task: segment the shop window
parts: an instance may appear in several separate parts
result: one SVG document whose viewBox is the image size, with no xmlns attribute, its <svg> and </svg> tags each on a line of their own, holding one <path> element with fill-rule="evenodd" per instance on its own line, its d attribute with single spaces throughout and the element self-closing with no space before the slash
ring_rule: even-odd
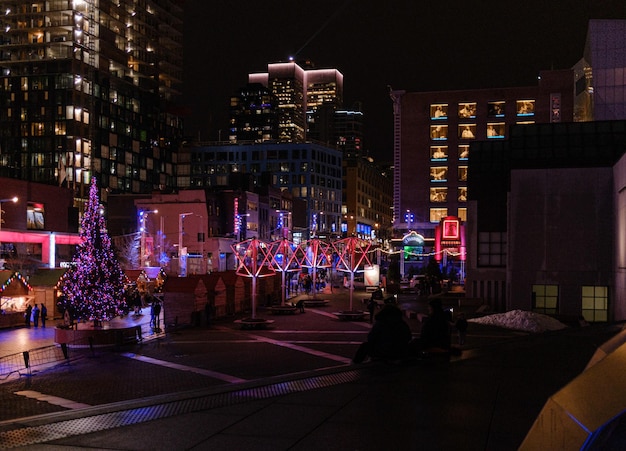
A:
<svg viewBox="0 0 626 451">
<path fill-rule="evenodd" d="M 487 113 L 489 117 L 504 117 L 505 109 L 505 102 L 503 101 L 491 101 L 493 102 L 488 102 L 487 107 Z"/>
<path fill-rule="evenodd" d="M 27 229 L 34 230 L 45 230 L 44 209 L 43 204 L 29 202 L 27 206 Z"/>
<path fill-rule="evenodd" d="M 434 182 L 443 182 L 447 181 L 448 169 L 447 167 L 441 166 L 439 167 L 431 167 L 430 170 L 430 180 Z"/>
<path fill-rule="evenodd" d="M 446 146 L 431 146 L 430 151 L 431 149 L 431 160 L 434 161 L 442 161 L 447 160 L 448 156 L 448 147 Z"/>
<path fill-rule="evenodd" d="M 466 166 L 460 166 L 458 169 L 458 180 L 464 182 L 468 181 L 467 180 L 467 177 L 468 167 Z"/>
<path fill-rule="evenodd" d="M 444 218 L 448 216 L 448 212 L 447 214 L 448 209 L 446 208 L 431 208 L 430 211 L 429 219 L 431 223 L 438 223 Z"/>
<path fill-rule="evenodd" d="M 459 103 L 458 108 L 458 114 L 459 118 L 465 119 L 474 118 L 476 117 L 476 102 L 466 102 L 464 103 Z"/>
<path fill-rule="evenodd" d="M 518 100 L 516 103 L 517 116 L 521 117 L 534 116 L 535 104 L 535 100 Z"/>
<path fill-rule="evenodd" d="M 458 148 L 458 156 L 459 160 L 467 160 L 469 156 L 469 145 L 459 145 Z"/>
<path fill-rule="evenodd" d="M 467 187 L 458 187 L 458 196 L 457 198 L 459 202 L 467 202 Z"/>
<path fill-rule="evenodd" d="M 532 308 L 534 312 L 549 315 L 558 313 L 558 285 L 532 285 Z"/>
<path fill-rule="evenodd" d="M 458 127 L 458 135 L 460 139 L 475 139 L 476 135 L 476 125 L 474 124 L 460 124 Z"/>
<path fill-rule="evenodd" d="M 446 125 L 439 125 L 437 126 L 432 126 L 430 127 L 431 139 L 436 140 L 447 140 L 448 138 L 448 126 Z"/>
<path fill-rule="evenodd" d="M 447 202 L 447 188 L 441 187 L 437 187 L 439 188 L 430 188 L 430 201 L 433 202 Z"/>
<path fill-rule="evenodd" d="M 448 113 L 448 105 L 446 104 L 431 104 L 430 109 L 431 119 L 434 120 L 440 120 L 447 119 Z"/>
<path fill-rule="evenodd" d="M 492 122 L 487 124 L 487 139 L 501 138 L 505 138 L 505 130 L 506 128 L 505 123 L 498 123 Z"/>
<path fill-rule="evenodd" d="M 583 286 L 581 304 L 582 315 L 587 322 L 608 322 L 608 287 L 604 286 Z"/>
</svg>

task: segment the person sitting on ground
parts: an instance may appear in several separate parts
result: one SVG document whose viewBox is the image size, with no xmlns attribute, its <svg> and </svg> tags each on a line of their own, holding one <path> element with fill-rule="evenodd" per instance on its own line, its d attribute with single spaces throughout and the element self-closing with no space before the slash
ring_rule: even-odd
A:
<svg viewBox="0 0 626 451">
<path fill-rule="evenodd" d="M 403 319 L 402 312 L 396 305 L 390 304 L 386 304 L 375 317 L 375 322 L 367 337 L 367 341 L 361 344 L 358 349 L 353 360 L 356 363 L 362 363 L 368 356 L 374 359 L 396 360 L 406 357 L 408 352 L 408 345 L 412 337 L 411 331 L 408 325 Z"/>
<path fill-rule="evenodd" d="M 418 353 L 431 350 L 436 350 L 450 351 L 451 346 L 450 327 L 450 323 L 448 317 L 442 307 L 441 300 L 434 299 L 429 302 L 429 315 L 424 321 L 421 331 L 420 337 L 412 341 L 410 344 L 411 353 Z"/>
</svg>

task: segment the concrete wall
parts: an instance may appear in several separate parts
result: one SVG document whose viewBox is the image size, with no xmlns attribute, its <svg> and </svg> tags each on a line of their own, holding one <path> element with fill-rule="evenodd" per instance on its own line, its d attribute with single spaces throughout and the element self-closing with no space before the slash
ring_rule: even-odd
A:
<svg viewBox="0 0 626 451">
<path fill-rule="evenodd" d="M 613 286 L 614 260 L 613 168 L 583 168 L 570 169 L 512 170 L 511 175 L 511 187 L 509 201 L 509 262 L 507 279 L 509 280 L 508 309 L 532 309 L 532 284 L 553 284 L 559 286 L 559 313 L 566 315 L 581 315 L 581 285 Z"/>
</svg>

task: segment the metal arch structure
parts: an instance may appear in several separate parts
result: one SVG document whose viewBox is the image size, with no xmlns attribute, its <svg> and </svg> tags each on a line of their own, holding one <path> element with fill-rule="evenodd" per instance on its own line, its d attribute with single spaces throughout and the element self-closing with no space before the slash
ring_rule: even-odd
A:
<svg viewBox="0 0 626 451">
<path fill-rule="evenodd" d="M 312 288 L 313 296 L 315 299 L 316 293 L 316 286 L 317 268 L 332 268 L 332 253 L 333 245 L 317 238 L 313 238 L 301 245 L 304 249 L 305 258 L 301 266 L 304 267 L 311 268 L 313 273 L 313 281 Z"/>
<path fill-rule="evenodd" d="M 373 266 L 368 255 L 372 245 L 370 241 L 361 239 L 355 236 L 335 241 L 332 244 L 339 258 L 337 266 L 338 271 L 350 273 L 350 285 L 349 289 L 350 297 L 350 310 L 353 311 L 354 273 L 365 270 L 365 266 Z"/>
<path fill-rule="evenodd" d="M 275 270 L 281 272 L 281 305 L 285 305 L 286 295 L 286 273 L 291 272 L 300 271 L 304 262 L 306 257 L 305 250 L 300 246 L 296 245 L 285 238 L 281 240 L 275 241 L 269 243 L 269 251 L 272 258 L 272 265 Z"/>
<path fill-rule="evenodd" d="M 273 276 L 276 272 L 272 264 L 272 256 L 268 244 L 263 241 L 256 238 L 254 238 L 231 245 L 232 250 L 238 261 L 236 274 L 245 277 L 250 277 L 252 280 L 251 295 L 252 293 L 252 319 L 256 318 L 257 291 L 256 282 L 258 278 L 262 277 Z"/>
</svg>

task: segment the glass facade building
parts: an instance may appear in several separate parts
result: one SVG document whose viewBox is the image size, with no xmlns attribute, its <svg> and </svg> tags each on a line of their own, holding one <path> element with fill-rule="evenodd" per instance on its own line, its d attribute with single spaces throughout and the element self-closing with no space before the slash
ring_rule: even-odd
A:
<svg viewBox="0 0 626 451">
<path fill-rule="evenodd" d="M 170 108 L 181 94 L 182 70 L 183 2 L 179 0 L 118 1 L 100 0 L 0 1 L 2 34 L 0 44 L 0 175 L 24 180 L 73 187 L 77 201 L 86 197 L 91 176 L 97 176 L 100 186 L 114 192 L 139 193 L 174 186 L 177 150 L 182 138 L 182 121 Z M 103 190 L 103 202 L 107 191 Z"/>
</svg>

